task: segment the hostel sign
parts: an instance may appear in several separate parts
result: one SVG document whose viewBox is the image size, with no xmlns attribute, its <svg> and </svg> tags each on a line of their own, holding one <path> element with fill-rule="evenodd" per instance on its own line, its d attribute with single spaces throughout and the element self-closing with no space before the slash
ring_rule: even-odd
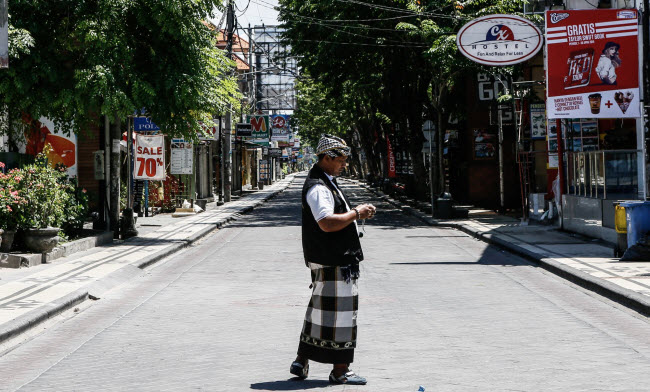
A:
<svg viewBox="0 0 650 392">
<path fill-rule="evenodd" d="M 477 63 L 494 66 L 502 66 L 516 64 L 532 58 L 542 48 L 542 33 L 532 22 L 524 18 L 512 15 L 495 14 L 477 18 L 464 25 L 457 34 L 457 45 L 460 52 L 471 60 Z"/>
<path fill-rule="evenodd" d="M 639 85 L 638 14 L 636 9 L 592 9 L 590 10 L 568 10 L 546 11 L 547 79 L 547 110 L 549 118 L 605 118 L 640 117 Z"/>
</svg>

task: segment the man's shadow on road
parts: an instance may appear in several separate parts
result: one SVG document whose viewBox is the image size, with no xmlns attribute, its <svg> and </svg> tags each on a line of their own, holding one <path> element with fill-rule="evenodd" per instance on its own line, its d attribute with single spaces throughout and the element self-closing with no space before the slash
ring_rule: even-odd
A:
<svg viewBox="0 0 650 392">
<path fill-rule="evenodd" d="M 287 380 L 264 382 L 251 384 L 251 389 L 256 390 L 281 391 L 289 391 L 302 390 L 326 387 L 330 385 L 329 380 L 305 380 L 295 377 Z"/>
</svg>

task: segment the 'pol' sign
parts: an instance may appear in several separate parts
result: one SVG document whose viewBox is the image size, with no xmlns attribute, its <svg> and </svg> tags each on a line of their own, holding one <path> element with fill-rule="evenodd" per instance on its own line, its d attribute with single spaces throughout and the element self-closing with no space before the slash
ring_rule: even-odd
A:
<svg viewBox="0 0 650 392">
<path fill-rule="evenodd" d="M 473 20 L 462 27 L 457 35 L 457 45 L 461 53 L 473 61 L 486 65 L 497 66 L 503 66 L 515 64 L 525 61 L 531 58 L 542 48 L 543 36 L 540 30 L 529 20 L 514 15 L 487 15 Z"/>
</svg>

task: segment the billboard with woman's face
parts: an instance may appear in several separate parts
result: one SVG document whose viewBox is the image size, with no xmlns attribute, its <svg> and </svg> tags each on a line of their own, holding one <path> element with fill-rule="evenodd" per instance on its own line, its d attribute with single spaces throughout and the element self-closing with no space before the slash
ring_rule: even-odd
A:
<svg viewBox="0 0 650 392">
<path fill-rule="evenodd" d="M 592 9 L 590 10 L 555 10 L 546 12 L 547 78 L 547 110 L 549 118 L 607 118 L 640 117 L 639 83 L 638 12 L 634 9 Z"/>
</svg>

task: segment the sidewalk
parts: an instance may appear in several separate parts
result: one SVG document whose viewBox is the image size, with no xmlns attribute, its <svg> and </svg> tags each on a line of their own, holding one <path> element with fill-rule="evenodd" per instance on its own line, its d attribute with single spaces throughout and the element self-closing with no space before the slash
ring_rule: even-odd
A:
<svg viewBox="0 0 650 392">
<path fill-rule="evenodd" d="M 116 241 L 109 245 L 97 247 L 56 260 L 50 263 L 24 269 L 0 269 L 0 343 L 5 341 L 86 300 L 100 298 L 103 293 L 120 284 L 141 274 L 142 269 L 186 247 L 230 221 L 260 205 L 288 187 L 294 179 L 295 174 L 253 193 L 247 192 L 245 196 L 220 206 L 210 202 L 205 212 L 183 218 L 172 218 L 170 214 L 162 214 L 147 218 L 138 218 L 138 236 L 125 241 Z"/>
<path fill-rule="evenodd" d="M 572 282 L 597 293 L 634 310 L 645 316 L 650 316 L 650 262 L 621 262 L 613 256 L 613 249 L 599 241 L 578 235 L 558 230 L 554 227 L 535 225 L 521 226 L 519 220 L 487 211 L 470 211 L 469 219 L 447 220 L 437 220 L 415 208 L 399 202 L 363 183 L 359 185 L 380 196 L 397 207 L 431 225 L 451 227 L 460 230 L 481 240 L 495 245 L 537 263 L 542 267 Z"/>
</svg>

